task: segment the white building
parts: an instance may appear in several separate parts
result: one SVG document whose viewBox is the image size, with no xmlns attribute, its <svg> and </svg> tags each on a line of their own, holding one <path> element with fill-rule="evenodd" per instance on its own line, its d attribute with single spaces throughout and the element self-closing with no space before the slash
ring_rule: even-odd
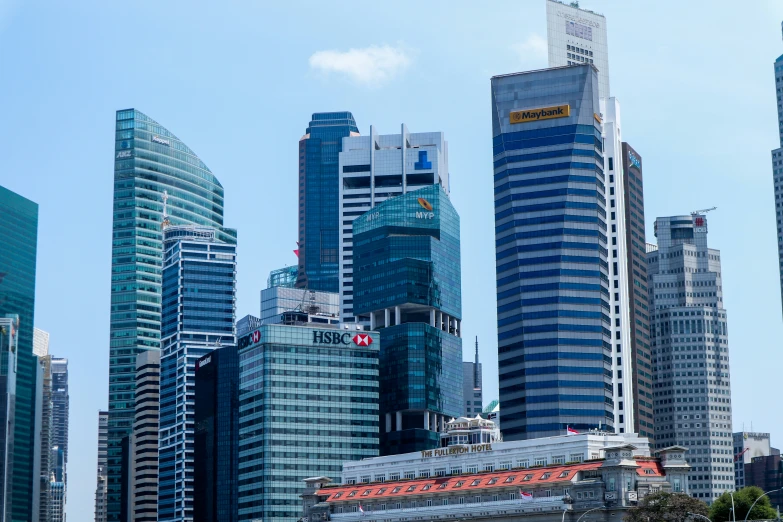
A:
<svg viewBox="0 0 783 522">
<path fill-rule="evenodd" d="M 562 3 L 556 0 L 547 0 L 547 20 L 548 60 L 550 68 L 575 64 L 591 63 L 598 69 L 599 89 L 599 98 L 610 97 L 609 81 L 608 50 L 606 20 L 604 16 L 590 11 Z"/>
<path fill-rule="evenodd" d="M 442 132 L 410 133 L 403 123 L 399 134 L 379 135 L 372 125 L 368 136 L 352 136 L 343 138 L 342 150 L 339 154 L 339 178 L 340 226 L 339 241 L 340 317 L 343 322 L 354 322 L 353 309 L 353 260 L 352 221 L 384 200 L 433 184 L 441 184 L 445 191 L 449 193 L 448 145 Z"/>
<path fill-rule="evenodd" d="M 47 356 L 49 353 L 49 348 L 50 334 L 47 332 L 36 327 L 34 327 L 33 332 L 33 352 L 36 356 L 41 357 Z"/>
<path fill-rule="evenodd" d="M 767 456 L 771 455 L 770 433 L 745 432 L 741 432 L 733 433 L 734 453 L 735 481 L 735 489 L 738 490 L 745 486 L 745 464 L 750 464 L 753 458 Z"/>
<path fill-rule="evenodd" d="M 261 290 L 261 324 L 278 324 L 282 322 L 281 313 L 293 311 L 299 311 L 309 316 L 307 322 L 330 324 L 337 324 L 339 320 L 339 294 L 331 292 L 317 291 L 295 288 L 276 286 Z"/>
</svg>

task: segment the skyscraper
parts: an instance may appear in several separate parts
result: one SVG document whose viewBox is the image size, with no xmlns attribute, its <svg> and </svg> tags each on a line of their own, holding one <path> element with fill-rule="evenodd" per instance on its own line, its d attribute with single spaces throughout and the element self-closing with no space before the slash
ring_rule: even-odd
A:
<svg viewBox="0 0 783 522">
<path fill-rule="evenodd" d="M 267 280 L 267 288 L 277 287 L 294 288 L 296 285 L 298 270 L 296 266 L 288 266 L 286 267 L 272 270 Z"/>
<path fill-rule="evenodd" d="M 299 213 L 298 217 L 299 251 L 299 264 L 296 287 L 331 292 L 338 292 L 339 211 L 338 203 L 339 185 L 338 156 L 342 149 L 342 138 L 349 136 L 358 136 L 359 132 L 352 113 L 346 111 L 340 112 L 314 113 L 304 135 L 299 142 L 298 170 L 299 174 Z"/>
<path fill-rule="evenodd" d="M 630 378 L 633 396 L 633 428 L 628 430 L 649 438 L 650 442 L 654 442 L 653 387 L 653 367 L 650 342 L 650 320 L 652 311 L 649 304 L 643 184 L 642 165 L 642 157 L 625 141 L 622 145 L 622 166 L 624 173 L 621 189 L 624 196 L 624 220 L 627 273 L 627 284 L 629 315 L 627 324 L 630 335 L 630 347 L 629 356 L 632 366 L 632 374 Z"/>
<path fill-rule="evenodd" d="M 52 357 L 47 354 L 37 356 L 41 367 L 40 378 L 41 397 L 40 442 L 39 495 L 38 522 L 50 522 L 51 508 L 51 487 L 53 467 L 52 455 L 53 437 L 52 423 L 53 419 L 52 402 L 52 370 L 51 365 Z M 40 354 L 44 348 L 48 354 L 48 333 L 45 346 L 38 345 L 37 349 Z M 40 340 L 39 334 L 40 330 L 36 328 L 34 332 L 34 343 Z"/>
<path fill-rule="evenodd" d="M 223 189 L 218 180 L 192 150 L 160 124 L 135 109 L 117 110 L 114 159 L 114 209 L 113 220 L 109 387 L 108 480 L 108 515 L 111 522 L 120 520 L 121 474 L 121 441 L 132 429 L 135 400 L 133 391 L 134 385 L 136 356 L 139 351 L 161 348 L 161 264 L 163 257 L 161 224 L 164 190 L 168 195 L 168 215 L 173 226 L 191 224 L 214 227 L 217 238 L 230 243 L 235 242 L 235 231 L 223 228 Z"/>
<path fill-rule="evenodd" d="M 598 69 L 598 80 L 599 98 L 608 98 L 610 94 L 609 81 L 608 48 L 606 21 L 604 16 L 589 10 L 581 9 L 573 3 L 566 4 L 557 0 L 546 0 L 547 11 L 548 61 L 550 67 L 557 67 L 569 65 L 592 64 Z"/>
<path fill-rule="evenodd" d="M 709 503 L 726 491 L 734 490 L 734 471 L 730 375 L 726 312 L 723 307 L 722 278 L 719 250 L 707 247 L 707 219 L 702 214 L 656 218 L 654 231 L 659 245 L 648 245 L 648 289 L 653 309 L 651 314 L 654 366 L 654 384 L 655 447 L 660 448 L 678 445 L 688 448 L 687 460 L 691 466 L 690 481 L 691 494 Z"/>
<path fill-rule="evenodd" d="M 51 362 L 52 380 L 52 410 L 53 414 L 52 429 L 53 445 L 58 446 L 63 453 L 63 459 L 66 466 L 68 461 L 69 413 L 68 360 L 64 358 L 58 358 L 54 357 Z"/>
<path fill-rule="evenodd" d="M 750 484 L 746 484 L 745 466 L 751 463 L 754 458 L 759 457 L 763 457 L 771 455 L 773 449 L 770 444 L 770 433 L 747 432 L 743 431 L 733 433 L 734 472 L 735 478 L 735 489 L 738 490 Z"/>
<path fill-rule="evenodd" d="M 11 471 L 13 478 L 10 484 L 10 516 L 12 520 L 32 520 L 34 498 L 33 483 L 38 481 L 34 469 L 36 446 L 35 426 L 36 422 L 36 378 L 38 371 L 37 357 L 33 353 L 33 340 L 38 208 L 37 204 L 0 186 L 0 277 L 0 317 L 10 314 L 19 315 L 16 383 L 14 418 L 13 462 Z"/>
<path fill-rule="evenodd" d="M 402 123 L 400 134 L 378 135 L 374 127 L 370 126 L 370 136 L 343 138 L 343 151 L 339 156 L 339 221 L 341 225 L 339 233 L 340 315 L 342 321 L 351 322 L 355 321 L 353 310 L 353 242 L 351 225 L 354 219 L 386 200 L 427 186 L 440 185 L 449 194 L 448 145 L 442 132 L 409 133 L 407 127 Z"/>
<path fill-rule="evenodd" d="M 599 109 L 597 70 L 591 65 L 562 67 L 493 77 L 491 90 L 494 161 L 499 376 L 504 438 L 514 440 L 563 434 L 568 427 L 584 430 L 601 426 L 614 429 L 613 351 L 609 299 L 609 259 L 602 131 Z"/>
<path fill-rule="evenodd" d="M 4 520 L 11 520 L 12 500 L 12 485 L 14 465 L 14 454 L 15 422 L 14 413 L 16 402 L 16 374 L 13 370 L 18 367 L 16 356 L 19 351 L 19 316 L 14 314 L 8 314 L 0 317 L 0 517 Z"/>
<path fill-rule="evenodd" d="M 776 91 L 779 138 L 780 147 L 772 150 L 773 184 L 774 184 L 776 224 L 778 247 L 780 279 L 781 293 L 783 296 L 783 54 L 775 60 L 774 65 Z M 783 22 L 780 27 L 783 29 Z"/>
<path fill-rule="evenodd" d="M 145 351 L 137 355 L 136 362 L 135 396 L 136 395 L 132 451 L 129 460 L 131 478 L 128 504 L 128 519 L 137 522 L 157 522 L 158 500 L 158 453 L 160 390 L 160 351 Z"/>
<path fill-rule="evenodd" d="M 238 496 L 237 482 L 238 474 L 239 386 L 239 358 L 236 346 L 229 346 L 215 350 L 197 360 L 195 376 L 195 425 L 194 446 L 196 458 L 194 468 L 194 522 L 238 522 Z"/>
<path fill-rule="evenodd" d="M 47 332 L 36 327 L 34 327 L 33 338 L 33 353 L 37 356 L 41 357 L 45 356 L 49 354 L 49 346 L 50 334 Z"/>
<path fill-rule="evenodd" d="M 478 340 L 476 337 L 475 346 L 474 362 L 469 362 L 463 361 L 463 402 L 464 406 L 463 411 L 463 416 L 473 417 L 483 412 L 482 368 L 479 358 L 478 351 Z"/>
<path fill-rule="evenodd" d="M 108 434 L 108 411 L 98 411 L 98 452 L 96 476 L 95 511 L 94 522 L 107 522 L 107 468 Z"/>
<path fill-rule="evenodd" d="M 192 226 L 168 226 L 164 228 L 164 253 L 162 291 L 162 344 L 160 386 L 158 521 L 182 522 L 193 520 L 194 422 L 195 369 L 197 360 L 222 345 L 235 346 L 236 244 L 220 241 L 215 228 Z"/>
<path fill-rule="evenodd" d="M 378 329 L 380 341 L 380 431 L 381 453 L 387 455 L 437 448 L 446 422 L 462 413 L 461 269 L 460 262 L 460 219 L 444 189 L 438 183 L 384 201 L 353 221 L 353 307 L 357 316 L 367 316 L 372 330 Z"/>
</svg>

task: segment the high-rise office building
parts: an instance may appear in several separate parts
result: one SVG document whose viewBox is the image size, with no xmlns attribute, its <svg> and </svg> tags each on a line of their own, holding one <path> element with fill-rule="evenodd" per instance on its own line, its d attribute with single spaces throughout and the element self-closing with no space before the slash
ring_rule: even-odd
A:
<svg viewBox="0 0 783 522">
<path fill-rule="evenodd" d="M 353 221 L 353 308 L 357 316 L 368 316 L 370 329 L 379 331 L 380 347 L 380 431 L 381 453 L 386 455 L 433 449 L 440 446 L 440 432 L 451 418 L 458 417 L 463 411 L 462 380 L 460 218 L 440 184 L 430 184 L 426 187 L 384 201 Z"/>
<path fill-rule="evenodd" d="M 756 486 L 769 493 L 769 498 L 773 508 L 777 508 L 778 513 L 783 506 L 783 460 L 781 457 L 780 450 L 775 448 L 770 448 L 770 454 L 753 457 L 750 463 L 744 465 L 745 473 L 745 484 L 749 486 Z"/>
<path fill-rule="evenodd" d="M 139 351 L 161 348 L 161 260 L 163 256 L 163 241 L 161 225 L 164 195 L 166 191 L 169 221 L 174 225 L 192 224 L 213 227 L 217 238 L 235 244 L 235 230 L 223 229 L 223 189 L 218 180 L 194 152 L 168 130 L 136 109 L 117 110 L 114 159 L 114 210 L 113 221 L 109 383 L 108 494 L 108 513 L 110 522 L 119 522 L 121 493 L 121 441 L 132 429 L 135 403 L 134 386 L 136 356 Z"/>
<path fill-rule="evenodd" d="M 97 462 L 95 504 L 94 515 L 94 522 L 107 522 L 108 518 L 107 507 L 107 463 L 108 441 L 108 411 L 98 411 L 98 455 Z"/>
<path fill-rule="evenodd" d="M 624 196 L 624 226 L 625 234 L 627 287 L 628 297 L 626 301 L 629 311 L 629 318 L 627 324 L 630 336 L 630 351 L 628 352 L 632 367 L 631 383 L 633 396 L 633 427 L 628 426 L 629 430 L 654 440 L 653 389 L 653 370 L 650 334 L 651 307 L 649 303 L 643 185 L 642 158 L 628 143 L 622 142 L 622 167 L 624 171 L 621 188 Z"/>
<path fill-rule="evenodd" d="M 722 277 L 719 251 L 707 246 L 707 218 L 702 214 L 656 218 L 655 231 L 658 245 L 648 245 L 648 285 L 651 308 L 651 332 L 654 363 L 654 386 L 655 446 L 659 449 L 675 445 L 688 447 L 687 459 L 691 466 L 689 482 L 692 495 L 709 503 L 725 491 L 732 491 L 735 484 L 734 471 L 729 354 L 726 311 L 723 307 Z"/>
<path fill-rule="evenodd" d="M 50 522 L 51 506 L 50 500 L 53 465 L 52 459 L 53 433 L 52 423 L 53 419 L 52 388 L 52 371 L 51 367 L 52 357 L 48 355 L 38 355 L 39 363 L 41 367 L 40 378 L 41 395 L 40 444 L 39 491 L 38 522 Z M 33 341 L 38 340 L 39 330 L 35 328 Z M 48 338 L 45 348 L 48 353 Z"/>
<path fill-rule="evenodd" d="M 353 220 L 385 200 L 426 186 L 439 185 L 449 193 L 448 144 L 442 132 L 409 133 L 407 127 L 402 123 L 400 134 L 378 135 L 374 127 L 370 126 L 370 135 L 344 138 L 342 151 L 339 156 L 339 214 L 340 318 L 345 322 L 355 321 L 353 310 L 353 232 L 351 227 Z"/>
<path fill-rule="evenodd" d="M 770 456 L 772 449 L 770 443 L 770 433 L 747 432 L 743 431 L 733 433 L 735 489 L 738 490 L 746 486 L 745 465 L 750 464 L 755 457 L 759 457 Z"/>
<path fill-rule="evenodd" d="M 14 442 L 16 430 L 14 413 L 16 402 L 16 373 L 13 369 L 18 369 L 17 356 L 19 349 L 19 343 L 20 325 L 19 316 L 15 314 L 8 314 L 0 317 L 0 517 L 4 520 L 11 520 L 12 500 L 12 485 L 14 466 Z"/>
<path fill-rule="evenodd" d="M 317 322 L 327 324 L 337 324 L 339 320 L 339 294 L 336 293 L 275 286 L 261 290 L 261 324 L 278 324 L 284 322 L 282 315 L 286 312 L 297 311 L 309 316 L 311 320 L 305 322 Z"/>
<path fill-rule="evenodd" d="M 10 520 L 32 520 L 34 511 L 34 483 L 38 485 L 38 475 L 35 471 L 35 455 L 37 451 L 35 428 L 37 423 L 36 406 L 36 380 L 39 370 L 37 357 L 33 353 L 33 339 L 38 211 L 37 204 L 0 186 L 0 276 L 0 318 L 11 313 L 19 316 L 18 336 L 15 407 L 13 411 L 15 436 L 13 442 L 12 472 L 13 479 L 10 483 Z"/>
<path fill-rule="evenodd" d="M 566 4 L 557 0 L 547 0 L 547 18 L 548 62 L 550 67 L 557 67 L 569 65 L 592 64 L 598 69 L 598 80 L 599 98 L 610 97 L 609 81 L 608 50 L 606 20 L 604 16 L 585 9 L 581 9 L 573 3 Z"/>
<path fill-rule="evenodd" d="M 239 337 L 244 335 L 249 332 L 258 328 L 261 324 L 261 319 L 252 315 L 246 315 L 246 316 L 238 320 L 236 326 L 236 336 Z"/>
<path fill-rule="evenodd" d="M 314 113 L 304 135 L 299 142 L 298 170 L 299 174 L 299 212 L 298 216 L 299 262 L 296 287 L 337 293 L 339 287 L 338 274 L 339 230 L 338 189 L 339 185 L 338 156 L 341 151 L 344 137 L 360 135 L 353 116 L 349 111 L 338 112 Z"/>
<path fill-rule="evenodd" d="M 237 522 L 238 493 L 237 486 L 239 411 L 239 357 L 235 345 L 214 350 L 197 361 L 195 376 L 195 427 L 194 446 L 197 457 L 194 467 L 194 522 Z"/>
<path fill-rule="evenodd" d="M 378 456 L 378 363 L 379 337 L 377 332 L 314 325 L 302 326 L 263 325 L 258 329 L 238 339 L 240 374 L 239 400 L 241 405 L 239 417 L 238 520 L 243 521 L 288 522 L 301 516 L 301 497 L 305 478 L 317 476 L 339 476 L 344 461 Z"/>
<path fill-rule="evenodd" d="M 283 268 L 272 270 L 267 280 L 267 288 L 278 287 L 294 288 L 296 285 L 298 271 L 297 266 L 289 266 Z"/>
<path fill-rule="evenodd" d="M 162 344 L 160 388 L 158 521 L 193 521 L 194 425 L 195 366 L 198 359 L 222 345 L 235 346 L 236 244 L 221 241 L 214 228 L 191 226 L 166 226 L 164 230 L 164 247 L 162 291 Z"/>
<path fill-rule="evenodd" d="M 500 404 L 503 409 L 503 430 L 506 441 L 563 434 L 568 426 L 581 430 L 603 427 L 614 430 L 614 359 L 610 313 L 609 255 L 602 132 L 599 110 L 597 70 L 591 65 L 562 67 L 493 77 L 491 97 L 493 134 Z"/>
<path fill-rule="evenodd" d="M 160 351 L 149 350 L 139 353 L 136 358 L 135 401 L 134 423 L 128 460 L 129 485 L 126 520 L 138 522 L 156 522 L 158 503 L 158 452 L 160 389 Z"/>
<path fill-rule="evenodd" d="M 66 450 L 54 444 L 51 449 L 51 455 L 50 459 L 51 465 L 51 480 L 49 484 L 49 520 L 52 522 L 65 522 L 65 507 L 67 491 L 66 466 Z"/>
<path fill-rule="evenodd" d="M 775 60 L 774 65 L 776 92 L 778 124 L 779 132 L 779 141 L 780 147 L 771 151 L 775 202 L 776 225 L 778 248 L 781 293 L 783 296 L 783 54 Z M 783 22 L 781 26 L 783 31 Z"/>
<path fill-rule="evenodd" d="M 60 448 L 64 455 L 63 459 L 67 469 L 68 458 L 69 414 L 68 369 L 68 359 L 53 357 L 51 362 L 52 382 L 52 443 Z"/>
<path fill-rule="evenodd" d="M 36 327 L 34 327 L 33 336 L 33 352 L 36 356 L 41 357 L 47 356 L 49 353 L 49 346 L 50 334 L 47 332 Z"/>
<path fill-rule="evenodd" d="M 478 340 L 476 337 L 475 348 L 474 362 L 469 362 L 463 361 L 463 415 L 467 417 L 473 417 L 483 412 L 482 364 L 479 362 L 478 345 Z"/>
</svg>

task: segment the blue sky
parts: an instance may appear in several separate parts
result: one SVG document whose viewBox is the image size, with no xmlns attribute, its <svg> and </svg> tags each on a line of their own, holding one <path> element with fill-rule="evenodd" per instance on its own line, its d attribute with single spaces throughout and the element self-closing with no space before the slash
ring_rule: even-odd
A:
<svg viewBox="0 0 783 522">
<path fill-rule="evenodd" d="M 248 2 L 28 2 L 5 0 L 0 8 L 0 183 L 40 204 L 36 325 L 50 332 L 52 353 L 70 358 L 71 412 L 68 513 L 71 520 L 92 520 L 98 411 L 107 405 L 109 300 L 114 111 L 134 106 L 154 118 L 188 144 L 223 182 L 226 195 L 226 226 L 239 229 L 238 316 L 259 312 L 259 294 L 270 269 L 294 263 L 297 209 L 297 144 L 313 111 L 352 110 L 362 134 L 373 124 L 383 133 L 396 132 L 404 121 L 412 132 L 444 131 L 449 142 L 452 198 L 462 218 L 464 355 L 472 357 L 472 337 L 479 335 L 487 402 L 497 395 L 491 143 L 490 76 L 546 66 L 545 0 L 477 2 L 252 3 Z M 654 217 L 718 206 L 710 216 L 710 246 L 722 249 L 725 301 L 729 318 L 734 427 L 772 432 L 773 445 L 783 445 L 783 421 L 773 408 L 781 362 L 781 310 L 776 253 L 774 201 L 769 150 L 778 146 L 773 61 L 783 50 L 780 25 L 783 3 L 771 0 L 747 2 L 582 0 L 582 5 L 608 16 L 611 91 L 622 102 L 623 135 L 643 157 L 648 241 Z"/>
</svg>

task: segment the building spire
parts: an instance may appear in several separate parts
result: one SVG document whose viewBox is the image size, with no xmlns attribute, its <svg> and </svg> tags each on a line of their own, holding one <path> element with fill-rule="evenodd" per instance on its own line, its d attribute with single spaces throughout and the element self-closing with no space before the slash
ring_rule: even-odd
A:
<svg viewBox="0 0 783 522">
<path fill-rule="evenodd" d="M 167 209 L 168 191 L 164 189 L 162 198 L 163 200 L 163 219 L 161 225 L 162 229 L 167 227 L 170 225 L 170 221 L 168 218 Z"/>
<path fill-rule="evenodd" d="M 479 389 L 479 374 L 480 376 L 479 367 L 478 342 L 478 339 L 476 335 L 475 342 L 475 348 L 474 371 L 474 389 Z"/>
</svg>

